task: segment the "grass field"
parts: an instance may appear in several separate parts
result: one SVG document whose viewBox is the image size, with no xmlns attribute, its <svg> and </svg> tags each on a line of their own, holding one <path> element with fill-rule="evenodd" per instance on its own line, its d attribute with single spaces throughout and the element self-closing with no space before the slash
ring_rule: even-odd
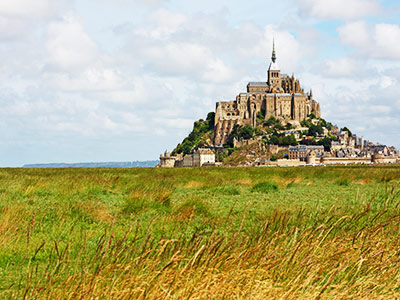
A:
<svg viewBox="0 0 400 300">
<path fill-rule="evenodd" d="M 375 166 L 285 168 L 131 169 L 0 169 L 0 299 L 391 299 L 400 298 L 400 165 Z"/>
</svg>

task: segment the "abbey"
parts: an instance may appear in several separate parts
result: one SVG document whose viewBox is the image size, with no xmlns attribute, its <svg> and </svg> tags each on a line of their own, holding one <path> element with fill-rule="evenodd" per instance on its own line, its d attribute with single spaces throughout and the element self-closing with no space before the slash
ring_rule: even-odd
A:
<svg viewBox="0 0 400 300">
<path fill-rule="evenodd" d="M 280 73 L 280 69 L 276 61 L 276 57 L 275 44 L 273 44 L 272 58 L 268 71 L 268 80 L 265 82 L 249 82 L 247 86 L 247 93 L 241 93 L 232 101 L 217 102 L 216 106 L 215 121 L 215 136 L 214 145 L 216 146 L 225 144 L 235 124 L 256 126 L 257 116 L 262 116 L 267 120 L 272 116 L 283 121 L 289 122 L 294 125 L 307 118 L 307 115 L 314 114 L 318 119 L 321 116 L 319 103 L 313 99 L 312 91 L 305 93 L 300 84 L 299 80 L 295 79 L 294 75 L 290 76 Z"/>
</svg>

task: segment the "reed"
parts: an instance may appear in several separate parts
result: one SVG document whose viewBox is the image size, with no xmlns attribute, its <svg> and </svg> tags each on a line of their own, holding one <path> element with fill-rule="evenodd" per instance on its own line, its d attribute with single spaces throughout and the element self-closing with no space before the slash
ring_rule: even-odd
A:
<svg viewBox="0 0 400 300">
<path fill-rule="evenodd" d="M 400 253 L 400 166 L 369 167 L 365 166 L 273 169 L 242 169 L 238 168 L 161 170 L 157 169 L 132 169 L 128 170 L 88 169 L 39 170 L 3 169 L 0 173 L 0 297 L 6 299 L 392 299 L 400 297 L 399 257 Z M 261 182 L 273 182 L 281 187 L 273 192 L 254 192 L 252 187 Z M 344 178 L 347 184 L 339 184 Z"/>
</svg>

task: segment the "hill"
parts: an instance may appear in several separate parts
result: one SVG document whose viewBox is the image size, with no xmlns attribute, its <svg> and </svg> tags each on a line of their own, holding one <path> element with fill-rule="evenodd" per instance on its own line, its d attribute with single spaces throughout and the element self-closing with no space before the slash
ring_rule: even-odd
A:
<svg viewBox="0 0 400 300">
<path fill-rule="evenodd" d="M 256 123 L 254 127 L 250 125 L 235 125 L 232 129 L 225 143 L 220 149 L 214 146 L 215 133 L 214 122 L 215 113 L 210 112 L 205 120 L 201 119 L 195 122 L 191 133 L 173 150 L 172 155 L 181 154 L 183 155 L 188 154 L 198 148 L 209 147 L 214 149 L 217 161 L 222 162 L 228 165 L 246 165 L 253 164 L 256 159 L 274 159 L 283 158 L 285 153 L 282 151 L 274 154 L 270 151 L 268 145 L 286 146 L 303 145 L 320 145 L 324 146 L 325 151 L 330 151 L 332 143 L 338 141 L 338 137 L 333 132 L 338 133 L 340 130 L 330 122 L 311 114 L 304 120 L 298 124 L 287 121 L 283 121 L 272 116 L 265 121 L 265 117 L 261 112 L 257 116 Z M 346 127 L 340 129 L 347 132 L 352 135 L 351 131 Z"/>
</svg>

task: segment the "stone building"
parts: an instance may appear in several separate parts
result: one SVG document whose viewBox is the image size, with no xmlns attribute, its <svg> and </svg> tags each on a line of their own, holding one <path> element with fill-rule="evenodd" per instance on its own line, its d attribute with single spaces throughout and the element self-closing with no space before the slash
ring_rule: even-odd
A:
<svg viewBox="0 0 400 300">
<path fill-rule="evenodd" d="M 214 166 L 215 164 L 215 153 L 209 149 L 207 148 L 199 148 L 191 154 L 188 154 L 184 156 L 184 167 L 197 167 L 210 166 Z"/>
<path fill-rule="evenodd" d="M 293 160 L 307 161 L 307 158 L 311 152 L 316 156 L 314 157 L 319 157 L 320 159 L 324 153 L 324 147 L 320 145 L 309 145 L 311 146 L 304 145 L 300 145 L 296 146 L 290 146 L 289 149 L 288 159 Z"/>
<path fill-rule="evenodd" d="M 166 150 L 164 154 L 165 155 L 160 155 L 160 167 L 165 168 L 173 168 L 175 167 L 175 163 L 177 159 L 177 157 L 173 156 Z"/>
<path fill-rule="evenodd" d="M 173 156 L 167 151 L 165 151 L 164 155 L 160 155 L 160 167 L 164 168 L 185 167 L 196 167 L 211 166 L 215 166 L 215 153 L 211 149 L 205 148 L 200 148 L 196 150 L 191 154 L 186 154 L 184 157 L 180 156 Z"/>
<path fill-rule="evenodd" d="M 215 125 L 215 135 L 214 146 L 225 144 L 234 125 L 244 125 L 248 124 L 255 127 L 258 113 L 262 112 L 266 120 L 273 116 L 284 121 L 299 122 L 307 118 L 307 115 L 313 114 L 318 118 L 321 116 L 319 103 L 313 99 L 312 90 L 308 93 L 305 93 L 298 80 L 292 75 L 281 74 L 280 69 L 276 61 L 276 57 L 275 46 L 273 45 L 272 59 L 267 73 L 268 77 L 266 82 L 249 82 L 247 86 L 247 92 L 241 93 L 232 101 L 217 102 L 216 106 Z"/>
</svg>

